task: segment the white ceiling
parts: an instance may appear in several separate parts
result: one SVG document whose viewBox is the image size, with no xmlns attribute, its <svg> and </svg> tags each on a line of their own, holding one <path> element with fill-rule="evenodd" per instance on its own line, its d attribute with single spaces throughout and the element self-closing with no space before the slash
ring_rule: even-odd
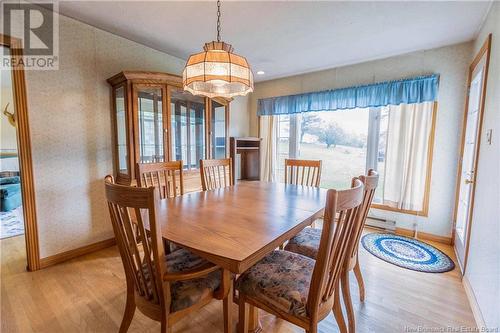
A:
<svg viewBox="0 0 500 333">
<path fill-rule="evenodd" d="M 424 49 L 428 49 L 470 40 L 475 37 L 491 5 L 491 1 L 451 2 L 360 2 L 272 1 L 262 2 L 222 1 L 222 40 L 233 44 L 236 53 L 247 57 L 255 73 L 260 70 L 265 71 L 266 75 L 254 77 L 259 81 L 367 61 Z M 216 5 L 214 1 L 149 1 L 60 1 L 61 13 L 102 29 L 186 60 L 189 54 L 199 52 L 205 42 L 215 39 L 215 19 Z"/>
</svg>

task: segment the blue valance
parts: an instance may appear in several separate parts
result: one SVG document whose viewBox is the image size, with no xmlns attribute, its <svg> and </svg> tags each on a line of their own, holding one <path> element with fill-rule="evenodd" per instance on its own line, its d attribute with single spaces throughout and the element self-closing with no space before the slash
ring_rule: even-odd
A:
<svg viewBox="0 0 500 333">
<path fill-rule="evenodd" d="M 328 111 L 359 108 L 378 107 L 390 105 L 409 104 L 419 103 L 433 101 L 437 100 L 439 77 L 438 73 L 430 75 L 399 80 L 331 90 L 293 95 L 267 98 L 258 100 L 257 115 L 271 115 L 290 114 L 315 111 Z"/>
</svg>

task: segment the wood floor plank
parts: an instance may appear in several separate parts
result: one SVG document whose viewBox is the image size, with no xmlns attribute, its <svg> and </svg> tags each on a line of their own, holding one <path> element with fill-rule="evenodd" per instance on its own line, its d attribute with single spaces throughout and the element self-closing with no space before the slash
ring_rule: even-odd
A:
<svg viewBox="0 0 500 333">
<path fill-rule="evenodd" d="M 125 304 L 125 281 L 123 269 L 117 249 L 113 247 L 100 251 L 39 271 L 31 273 L 25 271 L 24 238 L 20 236 L 0 241 L 1 255 L 1 333 L 20 332 L 118 332 Z M 377 259 L 360 247 L 360 262 L 366 289 L 366 301 L 361 304 L 355 278 L 351 278 L 351 288 L 356 319 L 357 332 L 404 332 L 407 327 L 475 327 L 474 319 L 457 268 L 449 273 L 437 274 L 416 272 L 400 268 Z M 208 306 L 189 316 L 174 326 L 174 332 L 213 333 L 223 332 L 222 305 L 221 301 L 213 301 Z M 264 332 L 294 333 L 303 331 L 297 327 L 261 311 L 261 320 Z M 159 332 L 160 325 L 136 311 L 129 332 Z M 339 332 L 334 319 L 331 314 L 319 324 L 319 333 Z M 440 244 L 430 243 L 436 246 L 455 259 L 452 247 Z M 237 306 L 233 311 L 235 323 L 237 320 Z"/>
</svg>

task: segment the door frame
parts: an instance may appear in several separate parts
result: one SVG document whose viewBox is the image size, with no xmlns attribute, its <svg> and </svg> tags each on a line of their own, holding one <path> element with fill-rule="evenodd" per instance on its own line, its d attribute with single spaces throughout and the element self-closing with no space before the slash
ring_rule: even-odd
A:
<svg viewBox="0 0 500 333">
<path fill-rule="evenodd" d="M 456 222 L 460 189 L 460 184 L 462 169 L 462 163 L 464 151 L 465 136 L 467 124 L 467 116 L 469 109 L 469 92 L 473 73 L 483 57 L 486 56 L 484 77 L 478 117 L 478 137 L 475 149 L 474 174 L 472 175 L 473 179 L 470 202 L 470 208 L 468 214 L 468 223 L 466 228 L 465 253 L 463 266 L 456 257 L 463 276 L 466 269 L 469 251 L 470 237 L 472 229 L 474 204 L 478 165 L 481 141 L 483 120 L 484 111 L 490 58 L 492 34 L 489 34 L 478 53 L 477 53 L 469 67 L 467 83 L 467 89 L 465 103 L 460 144 L 459 161 L 457 172 L 455 199 L 455 203 L 453 219 L 452 242 L 456 253 L 455 243 L 456 233 Z"/>
<path fill-rule="evenodd" d="M 12 75 L 13 91 L 16 125 L 16 132 L 18 148 L 19 164 L 21 179 L 21 189 L 25 230 L 25 236 L 27 260 L 27 270 L 32 271 L 41 269 L 40 260 L 39 241 L 36 214 L 35 193 L 31 147 L 31 140 L 29 124 L 26 84 L 23 65 L 20 64 L 11 70 Z M 8 47 L 11 51 L 11 57 L 23 57 L 22 43 L 21 39 L 11 37 L 6 35 L 0 34 L 0 45 Z"/>
</svg>

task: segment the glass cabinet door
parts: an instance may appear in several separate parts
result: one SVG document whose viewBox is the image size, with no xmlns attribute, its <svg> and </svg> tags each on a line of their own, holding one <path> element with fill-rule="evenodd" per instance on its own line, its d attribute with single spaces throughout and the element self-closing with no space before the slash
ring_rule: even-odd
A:
<svg viewBox="0 0 500 333">
<path fill-rule="evenodd" d="M 211 102 L 211 134 L 210 138 L 211 142 L 212 158 L 217 159 L 222 159 L 227 157 L 226 150 L 227 152 L 227 143 L 226 124 L 228 120 L 227 117 L 226 106 L 217 102 L 213 99 Z"/>
<path fill-rule="evenodd" d="M 128 171 L 127 134 L 127 123 L 125 101 L 125 90 L 124 86 L 120 86 L 115 88 L 114 93 L 115 115 L 116 119 L 116 149 L 117 159 L 118 173 L 128 175 Z"/>
<path fill-rule="evenodd" d="M 200 159 L 205 159 L 205 152 L 206 148 L 205 137 L 205 98 L 198 96 L 194 96 L 189 93 L 182 90 L 173 88 L 170 92 L 171 143 L 171 156 L 172 160 L 182 160 L 184 169 L 192 169 L 199 168 L 199 163 Z"/>
<path fill-rule="evenodd" d="M 153 163 L 165 161 L 164 138 L 163 113 L 163 105 L 162 101 L 163 95 L 162 87 L 136 87 L 137 108 L 138 120 L 138 150 L 140 163 Z"/>
</svg>

